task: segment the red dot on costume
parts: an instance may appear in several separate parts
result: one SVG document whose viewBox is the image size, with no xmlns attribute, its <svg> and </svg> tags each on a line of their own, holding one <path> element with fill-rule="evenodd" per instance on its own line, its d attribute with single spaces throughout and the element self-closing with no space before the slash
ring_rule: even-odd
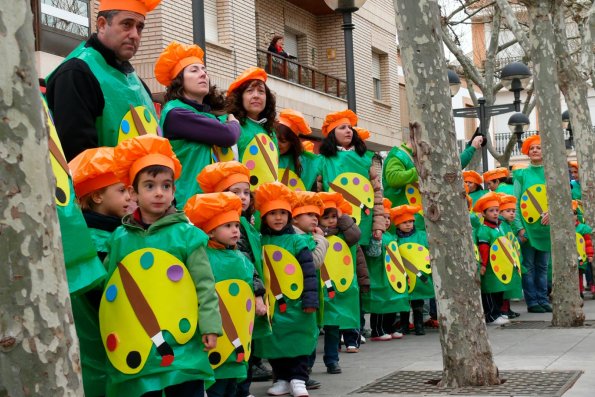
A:
<svg viewBox="0 0 595 397">
<path fill-rule="evenodd" d="M 260 138 L 263 144 L 264 142 L 265 144 L 267 143 L 267 139 L 265 135 L 263 133 Z"/>
<path fill-rule="evenodd" d="M 396 279 L 395 275 L 391 275 L 390 278 L 391 282 L 395 282 L 396 280 Z"/>
<path fill-rule="evenodd" d="M 417 201 L 415 197 L 411 197 L 413 198 L 410 198 L 410 202 L 413 204 L 417 202 L 415 201 Z"/>
<path fill-rule="evenodd" d="M 253 170 L 255 167 L 255 162 L 252 160 L 248 160 L 250 161 L 247 161 L 245 165 L 249 170 Z"/>
<path fill-rule="evenodd" d="M 292 264 L 287 264 L 284 269 L 285 274 L 290 275 L 294 274 L 296 269 L 294 265 Z"/>
<path fill-rule="evenodd" d="M 491 259 L 492 261 L 496 260 L 496 255 L 491 255 Z"/>
<path fill-rule="evenodd" d="M 351 257 L 349 255 L 345 255 L 343 259 L 343 263 L 346 265 L 350 265 L 351 263 Z"/>
<path fill-rule="evenodd" d="M 117 334 L 111 333 L 113 334 L 109 334 L 106 341 L 106 346 L 109 351 L 113 351 L 117 348 L 119 341 L 117 336 L 115 335 Z"/>
<path fill-rule="evenodd" d="M 522 209 L 524 209 L 528 206 L 527 205 L 526 203 L 522 203 L 521 206 Z"/>
<path fill-rule="evenodd" d="M 391 267 L 390 264 L 387 264 L 386 267 L 386 271 L 389 272 L 391 271 Z"/>
</svg>

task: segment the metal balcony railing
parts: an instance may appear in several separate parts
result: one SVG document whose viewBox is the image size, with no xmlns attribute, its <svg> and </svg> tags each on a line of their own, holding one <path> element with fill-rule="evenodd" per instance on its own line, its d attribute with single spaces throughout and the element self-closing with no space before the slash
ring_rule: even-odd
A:
<svg viewBox="0 0 595 397">
<path fill-rule="evenodd" d="M 302 65 L 295 60 L 286 58 L 274 53 L 261 49 L 257 49 L 258 66 L 264 69 L 268 74 L 273 75 L 297 84 L 340 98 L 346 99 L 347 93 L 347 84 L 345 80 L 320 72 L 308 66 Z"/>
<path fill-rule="evenodd" d="M 493 134 L 494 144 L 495 148 L 499 153 L 503 153 L 511 137 L 512 133 L 510 132 L 505 132 L 501 133 L 497 133 Z M 511 157 L 520 156 L 522 155 L 516 143 L 511 154 Z M 523 141 L 530 136 L 534 135 L 539 132 L 535 130 L 525 132 L 522 136 Z"/>
</svg>

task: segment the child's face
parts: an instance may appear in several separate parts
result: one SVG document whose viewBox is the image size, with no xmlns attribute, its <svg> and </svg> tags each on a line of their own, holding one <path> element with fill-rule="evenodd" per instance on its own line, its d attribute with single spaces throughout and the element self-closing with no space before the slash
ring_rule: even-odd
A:
<svg viewBox="0 0 595 397">
<path fill-rule="evenodd" d="M 266 214 L 264 219 L 266 224 L 272 229 L 277 232 L 282 230 L 287 224 L 289 220 L 289 215 L 288 211 L 281 209 L 277 209 L 271 211 Z"/>
<path fill-rule="evenodd" d="M 217 242 L 226 246 L 235 246 L 240 238 L 240 226 L 239 222 L 229 222 L 222 225 L 216 227 L 216 228 L 209 232 L 209 237 Z"/>
<path fill-rule="evenodd" d="M 346 148 L 350 148 L 353 137 L 354 132 L 349 124 L 342 124 L 338 126 L 334 129 L 336 141 L 338 145 Z"/>
<path fill-rule="evenodd" d="M 250 185 L 246 182 L 239 182 L 232 185 L 228 188 L 228 191 L 233 193 L 239 197 L 240 197 L 242 204 L 242 211 L 246 211 L 250 205 L 251 200 L 250 191 Z"/>
<path fill-rule="evenodd" d="M 490 180 L 486 182 L 486 187 L 491 191 L 495 191 L 499 184 L 499 180 L 495 179 L 494 180 Z"/>
<path fill-rule="evenodd" d="M 319 223 L 319 224 L 324 227 L 329 228 L 336 228 L 338 219 L 337 213 L 336 209 L 331 209 L 326 211 L 325 212 L 320 218 Z"/>
<path fill-rule="evenodd" d="M 498 218 L 500 212 L 498 207 L 488 207 L 484 212 L 484 218 L 489 221 L 495 223 L 497 223 Z"/>
<path fill-rule="evenodd" d="M 408 233 L 412 231 L 414 227 L 414 220 L 408 220 L 397 225 L 397 227 L 401 232 Z"/>
<path fill-rule="evenodd" d="M 281 155 L 286 154 L 289 150 L 291 146 L 291 143 L 287 140 L 283 134 L 277 134 L 279 152 Z"/>
<path fill-rule="evenodd" d="M 137 202 L 140 210 L 143 221 L 150 224 L 162 217 L 170 206 L 173 200 L 175 189 L 171 173 L 162 172 L 154 176 L 146 172 L 142 172 L 138 177 L 138 191 L 131 190 L 132 199 Z"/>
<path fill-rule="evenodd" d="M 474 182 L 466 181 L 465 182 L 466 186 L 467 185 L 469 192 L 469 193 L 473 192 L 477 190 L 477 186 Z"/>
<path fill-rule="evenodd" d="M 390 215 L 385 213 L 384 215 L 385 219 L 385 230 L 389 230 L 390 226 L 391 226 L 391 222 Z"/>
<path fill-rule="evenodd" d="M 318 219 L 316 213 L 308 213 L 304 214 L 301 214 L 293 218 L 294 225 L 303 231 L 307 233 L 311 233 L 318 225 Z"/>
<path fill-rule="evenodd" d="M 514 221 L 516 213 L 516 210 L 511 208 L 500 211 L 500 215 L 507 221 L 510 222 Z"/>
<path fill-rule="evenodd" d="M 99 194 L 100 203 L 95 208 L 96 212 L 105 215 L 121 218 L 128 214 L 130 209 L 131 199 L 130 193 L 123 183 L 117 183 L 107 187 L 103 192 Z"/>
</svg>

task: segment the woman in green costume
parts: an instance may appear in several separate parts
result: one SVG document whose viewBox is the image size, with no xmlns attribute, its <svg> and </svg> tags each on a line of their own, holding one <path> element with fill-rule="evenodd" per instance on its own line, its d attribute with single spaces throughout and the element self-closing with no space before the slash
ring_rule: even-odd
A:
<svg viewBox="0 0 595 397">
<path fill-rule="evenodd" d="M 155 66 L 155 74 L 158 81 L 167 87 L 165 97 L 166 103 L 161 113 L 160 124 L 164 137 L 169 139 L 174 150 L 182 165 L 182 174 L 176 182 L 176 190 L 175 195 L 177 208 L 183 208 L 188 198 L 201 191 L 196 181 L 196 176 L 205 166 L 214 162 L 232 160 L 234 156 L 232 146 L 236 144 L 240 134 L 240 126 L 233 115 L 220 115 L 224 106 L 223 97 L 214 86 L 210 86 L 209 78 L 203 59 L 203 50 L 196 45 L 184 45 L 174 41 L 162 52 Z"/>
<path fill-rule="evenodd" d="M 482 185 L 483 179 L 481 175 L 475 171 L 471 170 L 463 171 L 463 178 L 465 183 L 468 188 L 468 193 L 472 200 L 472 205 L 474 206 L 478 199 L 489 191 L 484 189 Z"/>
</svg>

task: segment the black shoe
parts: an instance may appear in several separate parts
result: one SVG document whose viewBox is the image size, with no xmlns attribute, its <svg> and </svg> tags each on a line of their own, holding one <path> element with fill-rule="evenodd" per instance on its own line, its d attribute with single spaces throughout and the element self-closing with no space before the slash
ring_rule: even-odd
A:
<svg viewBox="0 0 595 397">
<path fill-rule="evenodd" d="M 272 379 L 272 371 L 268 368 L 267 368 L 265 364 L 261 362 L 262 363 L 256 364 L 252 367 L 252 381 L 256 382 L 260 382 L 267 381 Z"/>
<path fill-rule="evenodd" d="M 509 310 L 506 314 L 508 317 L 508 319 L 516 318 L 520 316 L 520 313 Z"/>
<path fill-rule="evenodd" d="M 544 308 L 540 305 L 536 305 L 528 307 L 528 312 L 533 313 L 544 313 L 546 312 Z"/>
<path fill-rule="evenodd" d="M 342 370 L 338 363 L 327 364 L 327 373 L 332 374 L 338 374 L 342 373 Z"/>
<path fill-rule="evenodd" d="M 305 383 L 307 391 L 308 390 L 318 389 L 321 387 L 321 383 L 318 381 L 311 378 L 309 378 Z"/>
<path fill-rule="evenodd" d="M 312 370 L 312 367 L 307 367 L 307 373 L 310 374 L 311 374 Z"/>
</svg>

